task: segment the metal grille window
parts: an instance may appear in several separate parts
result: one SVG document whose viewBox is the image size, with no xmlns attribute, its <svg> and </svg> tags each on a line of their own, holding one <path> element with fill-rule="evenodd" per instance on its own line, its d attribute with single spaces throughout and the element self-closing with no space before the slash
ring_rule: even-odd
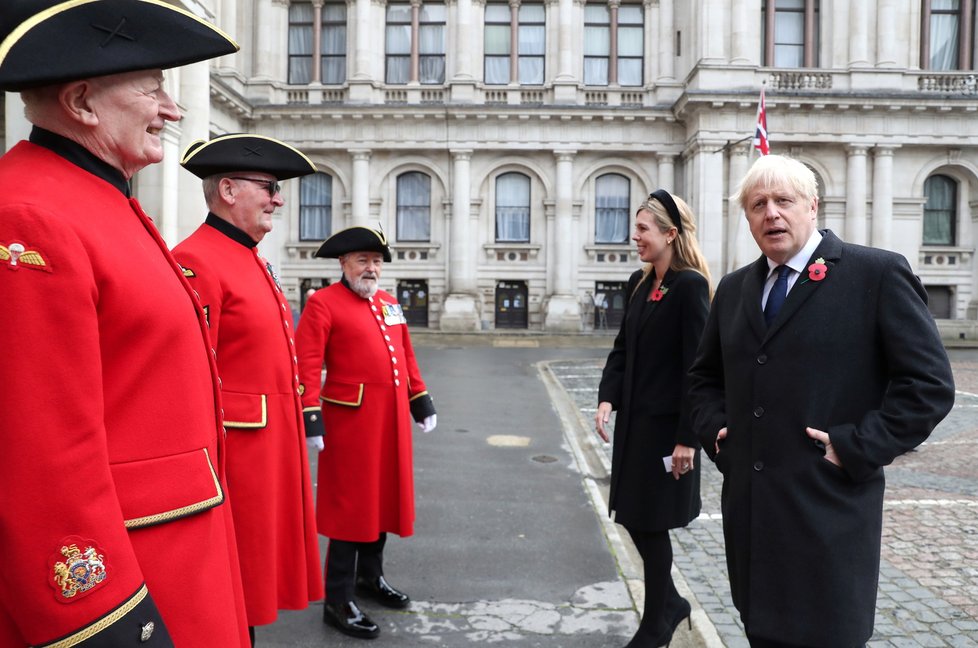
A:
<svg viewBox="0 0 978 648">
<path fill-rule="evenodd" d="M 300 178 L 299 237 L 300 241 L 322 241 L 331 234 L 332 224 L 332 176 L 322 173 L 318 173 Z"/>
</svg>

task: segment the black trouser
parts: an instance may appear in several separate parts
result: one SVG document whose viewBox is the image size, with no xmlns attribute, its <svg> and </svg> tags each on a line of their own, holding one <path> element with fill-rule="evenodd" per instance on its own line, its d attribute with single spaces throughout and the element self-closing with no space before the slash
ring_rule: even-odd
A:
<svg viewBox="0 0 978 648">
<path fill-rule="evenodd" d="M 681 597 L 676 589 L 671 576 L 673 553 L 668 530 L 653 532 L 641 531 L 626 527 L 644 563 L 645 603 L 638 633 L 655 640 L 667 633 L 671 626 L 672 614 L 667 614 L 667 610 L 676 610 Z"/>
<path fill-rule="evenodd" d="M 357 576 L 372 580 L 383 575 L 383 551 L 387 537 L 387 533 L 381 533 L 379 539 L 373 542 L 356 542 L 333 539 L 329 540 L 326 559 L 325 578 L 326 600 L 332 603 L 344 603 L 353 599 Z"/>
<path fill-rule="evenodd" d="M 754 637 L 748 634 L 748 638 L 751 648 L 806 648 L 805 646 L 760 638 Z M 863 644 L 855 648 L 865 648 L 865 644 Z"/>
</svg>

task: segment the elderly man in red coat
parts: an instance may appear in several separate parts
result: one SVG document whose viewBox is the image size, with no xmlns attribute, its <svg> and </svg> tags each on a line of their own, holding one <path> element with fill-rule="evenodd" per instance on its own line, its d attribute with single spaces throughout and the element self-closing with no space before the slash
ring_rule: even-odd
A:
<svg viewBox="0 0 978 648">
<path fill-rule="evenodd" d="M 52 0 L 5 0 L 0 15 L 0 90 L 21 92 L 32 129 L 29 140 L 17 143 L 0 162 L 0 300 L 4 304 L 0 331 L 6 368 L 0 393 L 4 466 L 0 473 L 0 542 L 5 560 L 0 580 L 0 646 L 240 648 L 249 644 L 231 514 L 223 478 L 224 449 L 218 380 L 201 308 L 156 228 L 130 193 L 134 173 L 163 159 L 162 130 L 182 115 L 163 85 L 163 69 L 235 52 L 238 46 L 215 27 L 167 3 L 130 0 L 59 2 Z"/>
<path fill-rule="evenodd" d="M 414 513 L 412 458 L 412 417 L 425 433 L 436 427 L 436 411 L 420 375 L 404 317 L 396 298 L 377 288 L 383 262 L 392 260 L 384 234 L 365 227 L 353 227 L 334 234 L 321 247 L 316 256 L 340 259 L 343 281 L 317 291 L 308 301 L 297 330 L 300 379 L 308 430 L 318 425 L 325 433 L 325 448 L 319 458 L 318 522 L 320 532 L 330 538 L 325 570 L 326 586 L 325 622 L 351 636 L 370 639 L 379 635 L 379 627 L 362 612 L 354 600 L 355 591 L 395 609 L 409 606 L 409 597 L 391 586 L 383 576 L 382 553 L 389 531 L 404 537 L 413 534 Z M 327 374 L 320 389 L 323 365 Z"/>
<path fill-rule="evenodd" d="M 172 251 L 206 310 L 221 382 L 227 441 L 226 469 L 243 576 L 249 627 L 274 623 L 279 609 L 302 609 L 323 596 L 317 535 L 294 348 L 292 314 L 271 265 L 259 255 L 257 245 L 272 228 L 272 213 L 284 204 L 278 181 L 314 173 L 315 165 L 298 150 L 273 138 L 243 134 L 229 134 L 191 144 L 180 163 L 203 181 L 203 190 L 209 212 L 204 223 Z"/>
</svg>

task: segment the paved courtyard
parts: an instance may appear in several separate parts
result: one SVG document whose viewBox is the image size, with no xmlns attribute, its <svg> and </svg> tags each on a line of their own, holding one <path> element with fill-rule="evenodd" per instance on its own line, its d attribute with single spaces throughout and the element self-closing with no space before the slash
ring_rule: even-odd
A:
<svg viewBox="0 0 978 648">
<path fill-rule="evenodd" d="M 881 569 L 875 633 L 870 648 L 925 646 L 978 646 L 978 431 L 978 353 L 974 350 L 951 350 L 958 393 L 954 409 L 924 445 L 903 456 L 886 469 L 887 483 Z M 698 632 L 708 645 L 722 645 L 732 648 L 747 648 L 743 629 L 731 604 L 725 569 L 719 504 L 720 474 L 709 464 L 703 472 L 703 514 L 687 528 L 674 533 L 675 564 L 703 612 L 695 616 Z M 579 423 L 585 444 L 593 444 L 610 458 L 610 446 L 601 445 L 592 431 L 596 392 L 604 360 L 557 360 L 545 365 L 577 408 Z"/>
</svg>

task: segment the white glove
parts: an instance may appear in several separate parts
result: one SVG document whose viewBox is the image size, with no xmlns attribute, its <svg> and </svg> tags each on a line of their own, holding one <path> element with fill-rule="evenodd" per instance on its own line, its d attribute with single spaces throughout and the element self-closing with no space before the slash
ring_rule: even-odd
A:
<svg viewBox="0 0 978 648">
<path fill-rule="evenodd" d="M 427 433 L 435 429 L 437 424 L 437 414 L 432 414 L 424 419 L 423 421 L 417 423 L 418 427 L 425 433 Z"/>
<path fill-rule="evenodd" d="M 324 443 L 323 436 L 319 435 L 319 436 L 306 437 L 307 445 L 309 452 L 321 452 L 324 448 Z"/>
</svg>

